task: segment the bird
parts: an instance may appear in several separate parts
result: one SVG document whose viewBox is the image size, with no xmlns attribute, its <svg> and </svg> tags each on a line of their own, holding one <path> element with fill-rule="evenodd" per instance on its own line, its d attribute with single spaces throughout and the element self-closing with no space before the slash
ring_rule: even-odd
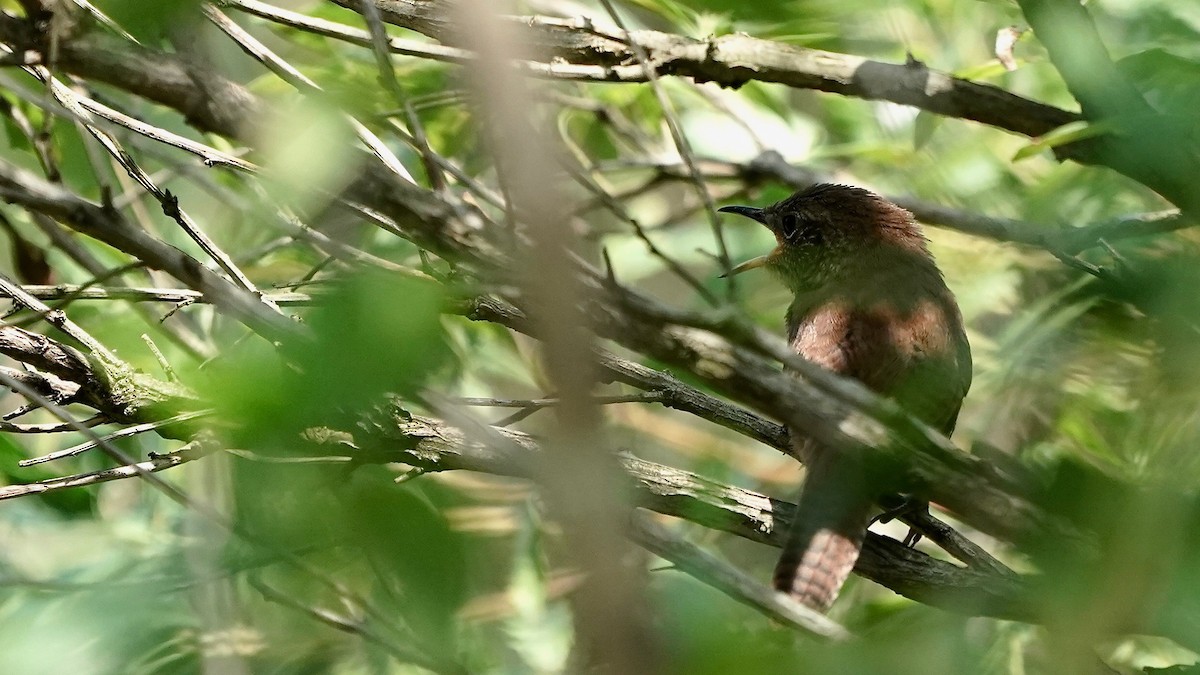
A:
<svg viewBox="0 0 1200 675">
<path fill-rule="evenodd" d="M 786 314 L 787 339 L 792 350 L 813 364 L 858 381 L 878 394 L 892 399 L 909 413 L 947 436 L 953 431 L 972 376 L 971 353 L 959 308 L 929 250 L 924 234 L 911 213 L 871 191 L 847 185 L 820 182 L 767 207 L 725 206 L 718 210 L 747 217 L 769 228 L 778 243 L 771 252 L 735 266 L 725 276 L 762 268 L 774 274 L 794 296 Z M 806 468 L 797 511 L 774 572 L 774 588 L 818 612 L 829 610 L 858 559 L 870 520 L 886 490 L 865 475 L 864 468 L 804 434 L 804 429 L 788 428 L 790 442 Z"/>
</svg>

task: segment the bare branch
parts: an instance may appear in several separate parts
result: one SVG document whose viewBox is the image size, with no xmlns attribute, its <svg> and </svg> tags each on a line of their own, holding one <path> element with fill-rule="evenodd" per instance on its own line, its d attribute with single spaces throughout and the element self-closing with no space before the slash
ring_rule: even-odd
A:
<svg viewBox="0 0 1200 675">
<path fill-rule="evenodd" d="M 61 310 L 52 309 L 37 299 L 24 292 L 21 286 L 0 272 L 0 291 L 6 296 L 11 298 L 16 302 L 38 313 L 42 319 L 59 329 L 90 351 L 94 356 L 110 364 L 115 364 L 119 361 L 105 346 L 76 324 Z"/>
<path fill-rule="evenodd" d="M 203 410 L 181 414 L 151 422 L 129 426 L 108 435 L 67 448 L 40 456 L 19 461 L 18 465 L 24 467 L 35 465 L 78 455 L 115 440 L 155 430 L 171 424 L 176 424 L 212 414 L 212 410 Z"/>
<path fill-rule="evenodd" d="M 92 367 L 85 356 L 75 349 L 41 335 L 13 326 L 0 326 L 0 353 L 21 362 L 79 385 L 89 381 L 93 376 Z"/>
<path fill-rule="evenodd" d="M 104 300 L 117 300 L 137 302 L 196 303 L 212 302 L 200 292 L 190 289 L 135 287 L 107 287 L 62 284 L 58 285 L 24 285 L 19 288 L 36 299 L 49 301 Z M 314 296 L 308 293 L 277 291 L 263 294 L 274 303 L 281 306 L 305 306 L 315 304 Z M 11 297 L 1 287 L 0 297 Z"/>
<path fill-rule="evenodd" d="M 1195 221 L 1184 217 L 1176 210 L 1126 216 L 1083 227 L 1071 227 L 999 217 L 945 206 L 907 195 L 886 195 L 889 200 L 912 212 L 920 222 L 985 238 L 1028 245 L 1052 252 L 1076 252 L 1100 245 L 1101 239 L 1118 240 L 1167 233 L 1195 225 Z M 699 165 L 705 178 L 712 181 L 739 181 L 747 185 L 757 185 L 765 181 L 773 181 L 798 190 L 829 179 L 803 167 L 790 164 L 778 152 L 768 150 L 747 162 L 736 162 L 707 158 L 700 160 Z M 678 163 L 649 162 L 637 163 L 624 162 L 601 165 L 601 169 L 616 170 L 641 167 L 657 172 L 656 180 L 687 180 L 687 168 Z"/>
<path fill-rule="evenodd" d="M 658 82 L 656 71 L 646 50 L 642 48 L 637 38 L 628 31 L 610 0 L 599 0 L 609 16 L 621 31 L 622 38 L 632 51 L 657 99 L 669 131 L 683 162 L 687 168 L 690 180 L 701 199 L 717 248 L 717 257 L 732 300 L 736 289 L 735 278 L 729 274 L 732 268 L 721 220 L 717 213 L 713 199 L 697 168 L 693 151 L 675 112 L 673 105 Z"/>
<path fill-rule="evenodd" d="M 917 65 L 883 63 L 854 56 L 792 46 L 739 34 L 699 40 L 655 31 L 631 31 L 628 38 L 642 49 L 658 75 L 676 75 L 735 87 L 750 81 L 773 82 L 873 100 L 886 100 L 947 116 L 967 119 L 1028 136 L 1039 136 L 1076 119 L 1078 115 L 1017 96 L 997 87 L 968 81 Z M 512 17 L 535 30 L 534 44 L 572 66 L 588 66 L 600 69 L 599 81 L 638 82 L 647 80 L 641 65 L 619 65 L 638 61 L 635 53 L 621 33 L 603 30 L 587 19 L 559 20 L 542 17 Z M 449 17 L 455 3 L 414 0 L 375 0 L 385 21 L 425 34 L 451 46 L 459 46 L 461 38 L 455 35 Z M 1097 163 L 1080 143 L 1055 148 L 1061 158 Z M 358 0 L 333 0 L 344 7 L 357 11 Z"/>
<path fill-rule="evenodd" d="M 641 545 L 657 555 L 673 563 L 676 568 L 721 591 L 732 598 L 750 606 L 777 620 L 815 635 L 837 641 L 848 639 L 850 635 L 845 628 L 817 612 L 772 589 L 712 554 L 694 545 L 670 530 L 644 517 L 634 517 L 631 528 L 631 536 Z"/>
<path fill-rule="evenodd" d="M 252 36 L 210 3 L 204 3 L 202 9 L 207 18 L 231 38 L 246 53 L 257 60 L 286 82 L 295 87 L 302 93 L 309 95 L 322 93 L 321 87 L 289 64 Z M 344 116 L 357 136 L 371 152 L 389 171 L 410 183 L 416 183 L 411 175 L 399 160 L 376 135 L 360 122 L 349 115 Z"/>
<path fill-rule="evenodd" d="M 140 259 L 149 265 L 166 271 L 182 282 L 201 292 L 216 305 L 271 340 L 302 333 L 299 326 L 264 304 L 258 297 L 205 267 L 185 253 L 154 238 L 124 221 L 118 213 L 82 198 L 56 185 L 51 184 L 7 162 L 0 161 L 0 196 L 32 210 L 46 214 L 82 233 L 97 239 Z"/>
<path fill-rule="evenodd" d="M 954 511 L 960 518 L 983 530 L 1008 539 L 1027 528 L 1058 532 L 1064 541 L 1079 541 L 1080 533 L 1044 513 L 1025 496 L 1026 487 L 981 459 L 967 455 L 939 434 L 904 414 L 896 404 L 879 398 L 856 382 L 830 374 L 786 352 L 781 339 L 772 357 L 784 356 L 792 374 L 781 373 L 773 360 L 706 330 L 675 325 L 677 320 L 689 318 L 627 288 L 611 303 L 592 303 L 593 320 L 605 336 L 635 350 L 688 370 L 722 393 L 797 427 L 866 466 L 887 464 L 901 490 L 911 490 Z M 470 309 L 469 317 L 501 323 L 522 331 L 532 330 L 518 309 L 494 299 L 480 298 Z M 597 279 L 592 290 L 601 298 L 613 291 Z"/>
<path fill-rule="evenodd" d="M 49 479 L 35 483 L 0 487 L 0 501 L 65 489 L 89 486 L 161 471 L 205 456 L 207 452 L 200 446 L 188 445 L 175 452 L 159 454 L 145 461 L 102 470 Z"/>
<path fill-rule="evenodd" d="M 542 450 L 531 436 L 507 429 L 493 429 L 499 441 L 486 444 L 470 440 L 461 430 L 437 420 L 411 415 L 395 407 L 372 416 L 371 423 L 363 426 L 365 433 L 354 437 L 359 461 L 382 462 L 397 461 L 428 471 L 468 470 L 523 477 L 533 477 Z M 795 509 L 793 505 L 684 471 L 625 455 L 622 464 L 635 486 L 639 506 L 773 546 L 781 546 Z M 959 567 L 933 558 L 880 535 L 870 532 L 856 572 L 905 596 L 955 611 L 1027 619 L 1033 616 L 1020 579 Z M 316 442 L 344 449 L 345 438 L 334 435 Z"/>
</svg>

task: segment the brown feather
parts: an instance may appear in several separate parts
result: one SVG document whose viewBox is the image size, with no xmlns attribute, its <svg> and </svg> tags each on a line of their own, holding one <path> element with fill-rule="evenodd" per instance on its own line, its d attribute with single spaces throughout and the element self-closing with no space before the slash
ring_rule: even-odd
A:
<svg viewBox="0 0 1200 675">
<path fill-rule="evenodd" d="M 908 212 L 867 191 L 841 185 L 817 185 L 762 210 L 761 221 L 775 233 L 780 246 L 767 257 L 767 266 L 796 294 L 787 314 L 788 340 L 797 353 L 824 368 L 855 379 L 881 395 L 891 397 L 917 417 L 947 434 L 952 431 L 971 378 L 970 352 L 957 305 L 927 249 L 921 231 Z M 861 468 L 805 436 L 803 429 L 790 429 L 794 445 L 808 468 L 797 517 L 775 570 L 774 587 L 823 612 L 833 602 L 858 558 L 879 487 L 868 485 Z"/>
</svg>

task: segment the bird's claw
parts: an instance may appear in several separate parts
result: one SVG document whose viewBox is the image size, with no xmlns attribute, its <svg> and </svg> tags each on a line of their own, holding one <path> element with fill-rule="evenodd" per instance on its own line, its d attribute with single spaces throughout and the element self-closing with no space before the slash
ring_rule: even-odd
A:
<svg viewBox="0 0 1200 675">
<path fill-rule="evenodd" d="M 871 520 L 870 524 L 879 523 L 888 523 L 895 519 L 917 514 L 928 511 L 928 502 L 908 496 L 902 495 L 898 505 L 887 508 Z M 902 542 L 905 547 L 912 548 L 921 540 L 922 534 L 915 528 L 911 527 Z"/>
</svg>

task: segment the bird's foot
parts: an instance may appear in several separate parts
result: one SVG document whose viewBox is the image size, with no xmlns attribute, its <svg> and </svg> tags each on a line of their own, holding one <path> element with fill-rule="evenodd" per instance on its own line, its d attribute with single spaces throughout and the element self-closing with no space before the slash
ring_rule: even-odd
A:
<svg viewBox="0 0 1200 675">
<path fill-rule="evenodd" d="M 893 495 L 885 500 L 885 509 L 873 518 L 869 524 L 880 523 L 887 523 L 895 519 L 927 513 L 929 505 L 927 501 L 921 500 L 909 495 Z M 912 548 L 921 540 L 922 535 L 916 528 L 910 527 L 909 531 L 902 542 L 904 546 Z"/>
</svg>

